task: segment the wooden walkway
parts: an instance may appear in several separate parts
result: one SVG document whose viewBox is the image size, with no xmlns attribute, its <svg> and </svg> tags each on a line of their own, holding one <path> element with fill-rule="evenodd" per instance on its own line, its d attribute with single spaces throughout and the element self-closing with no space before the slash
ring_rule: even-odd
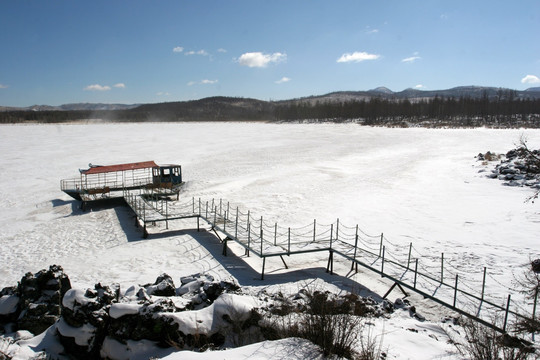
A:
<svg viewBox="0 0 540 360">
<path fill-rule="evenodd" d="M 282 228 L 277 223 L 267 224 L 262 217 L 254 217 L 250 212 L 244 213 L 221 200 L 204 201 L 192 199 L 186 202 L 168 201 L 164 198 L 134 191 L 126 191 L 124 195 L 125 201 L 135 213 L 138 221 L 142 222 L 144 237 L 149 236 L 146 227 L 147 223 L 165 222 L 168 229 L 168 221 L 190 218 L 197 218 L 197 228 L 200 228 L 200 218 L 210 225 L 223 244 L 223 255 L 227 255 L 228 241 L 234 241 L 245 249 L 245 255 L 254 254 L 262 259 L 261 280 L 264 280 L 266 257 L 280 257 L 286 268 L 285 256 L 318 252 L 328 252 L 327 272 L 333 273 L 334 257 L 337 255 L 351 262 L 351 272 L 358 272 L 359 265 L 395 283 L 384 296 L 384 299 L 397 285 L 404 293 L 406 288 L 457 312 L 476 320 L 501 332 L 506 332 L 510 315 L 515 320 L 528 320 L 535 319 L 536 299 L 531 312 L 517 306 L 511 307 L 511 295 L 504 299 L 489 298 L 486 293 L 486 268 L 484 268 L 482 286 L 469 285 L 460 278 L 458 273 L 445 272 L 445 262 L 443 253 L 440 262 L 440 269 L 433 271 L 432 261 L 429 265 L 421 263 L 427 260 L 414 255 L 412 243 L 407 246 L 394 246 L 382 235 L 367 235 L 358 226 L 348 227 L 340 223 L 338 218 L 333 224 L 319 224 L 315 221 L 311 224 L 298 228 Z M 391 246 L 392 252 L 387 250 L 387 246 Z M 395 254 L 397 248 L 402 254 Z"/>
</svg>

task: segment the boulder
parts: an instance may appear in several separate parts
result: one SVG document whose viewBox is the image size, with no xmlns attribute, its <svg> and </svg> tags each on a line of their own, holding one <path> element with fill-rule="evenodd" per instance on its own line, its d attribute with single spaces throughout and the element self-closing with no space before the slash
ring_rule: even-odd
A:
<svg viewBox="0 0 540 360">
<path fill-rule="evenodd" d="M 119 341 L 136 340 L 136 341 L 144 339 L 154 341 L 164 347 L 168 347 L 172 343 L 183 343 L 182 336 L 178 331 L 178 324 L 173 323 L 173 319 L 158 315 L 161 313 L 168 312 L 174 312 L 177 310 L 172 300 L 164 297 L 153 302 L 147 302 L 143 304 L 136 311 L 124 311 L 124 315 L 117 317 L 111 317 L 108 330 L 108 335 Z"/>
<path fill-rule="evenodd" d="M 62 301 L 62 319 L 57 328 L 60 341 L 68 353 L 75 354 L 79 357 L 85 359 L 89 359 L 96 358 L 99 354 L 102 343 L 108 332 L 108 328 L 110 320 L 108 310 L 113 302 L 118 301 L 120 287 L 118 285 L 104 286 L 99 282 L 91 289 L 84 290 L 78 289 L 71 289 L 65 295 Z"/>
<path fill-rule="evenodd" d="M 534 273 L 540 273 L 540 259 L 536 259 L 532 261 L 531 262 L 531 267 Z"/>
<path fill-rule="evenodd" d="M 16 292 L 20 300 L 16 325 L 17 330 L 27 330 L 35 334 L 39 334 L 43 332 L 60 318 L 61 312 L 61 300 L 65 293 L 71 289 L 71 284 L 69 279 L 60 266 L 53 265 L 47 270 L 42 270 L 35 274 L 27 273 L 18 284 Z"/>
<path fill-rule="evenodd" d="M 14 322 L 18 318 L 20 305 L 20 299 L 16 291 L 17 287 L 7 287 L 0 290 L 0 325 Z"/>
<path fill-rule="evenodd" d="M 149 284 L 143 285 L 149 295 L 162 296 L 173 296 L 176 294 L 176 290 L 173 279 L 169 275 L 164 273 L 165 274 L 160 275 L 153 284 Z"/>
</svg>

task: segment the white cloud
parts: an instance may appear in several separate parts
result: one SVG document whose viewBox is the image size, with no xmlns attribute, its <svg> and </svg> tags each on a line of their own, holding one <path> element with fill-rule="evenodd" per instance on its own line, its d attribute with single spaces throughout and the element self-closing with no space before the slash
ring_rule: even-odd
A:
<svg viewBox="0 0 540 360">
<path fill-rule="evenodd" d="M 122 89 L 126 88 L 125 84 L 123 83 L 118 83 L 114 85 L 113 86 L 113 87 L 118 88 L 122 88 Z"/>
<path fill-rule="evenodd" d="M 248 52 L 250 53 L 245 53 L 240 56 L 237 60 L 239 64 L 243 66 L 265 68 L 271 63 L 278 63 L 286 60 L 287 55 L 282 53 L 277 52 L 272 54 L 264 54 L 261 52 Z"/>
<path fill-rule="evenodd" d="M 84 88 L 84 90 L 89 91 L 107 91 L 111 90 L 111 87 L 106 85 L 104 86 L 97 84 L 92 84 L 94 85 L 90 85 Z"/>
<path fill-rule="evenodd" d="M 228 51 L 226 49 L 220 48 L 216 51 L 221 53 L 225 53 Z"/>
<path fill-rule="evenodd" d="M 414 86 L 414 88 L 419 90 L 427 88 L 423 85 L 421 84 L 417 84 L 419 85 Z"/>
<path fill-rule="evenodd" d="M 159 92 L 155 95 L 160 96 L 169 96 L 171 95 L 167 92 Z"/>
<path fill-rule="evenodd" d="M 210 54 L 205 50 L 201 50 L 197 51 L 189 51 L 184 54 L 186 55 L 196 55 L 207 56 Z"/>
<path fill-rule="evenodd" d="M 417 60 L 421 59 L 421 57 L 419 56 L 410 56 L 412 57 L 408 57 L 401 60 L 401 62 L 412 63 L 416 61 Z"/>
<path fill-rule="evenodd" d="M 0 84 L 0 89 L 4 89 L 8 88 L 8 85 L 6 85 Z"/>
<path fill-rule="evenodd" d="M 521 79 L 521 83 L 526 84 L 538 84 L 540 83 L 540 79 L 538 76 L 532 75 L 526 75 L 525 77 Z"/>
<path fill-rule="evenodd" d="M 192 86 L 197 84 L 202 85 L 209 85 L 218 83 L 218 81 L 217 79 L 215 80 L 204 79 L 200 81 L 191 81 L 187 83 L 188 86 Z"/>
<path fill-rule="evenodd" d="M 291 79 L 287 77 L 283 77 L 279 80 L 275 81 L 276 84 L 280 84 L 285 83 L 291 81 Z"/>
<path fill-rule="evenodd" d="M 346 53 L 341 56 L 337 61 L 338 63 L 359 62 L 360 62 L 368 60 L 375 60 L 377 59 L 381 56 L 377 54 L 370 54 L 366 52 L 356 52 L 352 53 Z"/>
<path fill-rule="evenodd" d="M 173 48 L 173 52 L 178 53 L 183 52 L 184 48 L 179 46 Z"/>
</svg>

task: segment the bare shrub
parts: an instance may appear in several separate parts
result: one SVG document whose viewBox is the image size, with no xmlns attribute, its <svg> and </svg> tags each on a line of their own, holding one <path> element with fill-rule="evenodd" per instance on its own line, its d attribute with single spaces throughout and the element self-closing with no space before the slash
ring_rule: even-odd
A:
<svg viewBox="0 0 540 360">
<path fill-rule="evenodd" d="M 540 289 L 540 259 L 530 259 L 529 263 L 525 265 L 524 269 L 521 275 L 516 276 L 514 283 L 526 297 L 536 303 L 538 300 Z M 519 320 L 514 324 L 517 332 L 534 334 L 540 332 L 540 322 L 534 313 L 531 319 L 523 319 Z"/>
<path fill-rule="evenodd" d="M 353 296 L 338 298 L 327 292 L 313 291 L 302 291 L 306 299 L 306 304 L 305 308 L 290 312 L 291 307 L 287 306 L 287 316 L 278 316 L 261 327 L 266 338 L 272 339 L 290 337 L 297 337 L 307 339 L 319 346 L 325 356 L 335 355 L 339 357 L 351 359 L 380 359 L 376 355 L 378 351 L 372 338 L 366 338 L 360 343 L 366 350 L 358 353 L 358 339 L 361 339 L 364 327 L 364 318 L 355 315 L 357 298 Z M 278 315 L 281 311 L 274 311 Z M 374 357 L 367 356 L 372 353 Z"/>
<path fill-rule="evenodd" d="M 501 334 L 495 330 L 472 320 L 468 319 L 462 322 L 465 338 L 465 342 L 461 344 L 456 342 L 456 347 L 462 356 L 466 356 L 472 360 L 524 360 L 537 358 L 534 353 L 534 349 L 523 342 L 511 337 L 506 334 Z"/>
<path fill-rule="evenodd" d="M 386 354 L 383 350 L 382 346 L 383 342 L 383 337 L 381 334 L 380 338 L 374 335 L 371 327 L 367 327 L 367 331 L 365 326 L 360 337 L 360 352 L 357 358 L 359 360 L 377 360 L 386 359 Z"/>
</svg>

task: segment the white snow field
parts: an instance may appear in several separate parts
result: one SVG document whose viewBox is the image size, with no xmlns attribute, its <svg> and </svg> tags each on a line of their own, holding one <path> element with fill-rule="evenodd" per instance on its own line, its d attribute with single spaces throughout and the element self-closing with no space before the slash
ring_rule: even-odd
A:
<svg viewBox="0 0 540 360">
<path fill-rule="evenodd" d="M 407 260 L 409 244 L 413 243 L 413 257 L 421 257 L 422 269 L 438 274 L 443 252 L 445 277 L 451 284 L 456 273 L 462 287 L 478 294 L 482 284 L 483 268 L 487 266 L 486 295 L 503 306 L 511 292 L 515 311 L 520 307 L 530 312 L 533 305 L 517 293 L 514 278 L 520 276 L 531 259 L 539 258 L 540 206 L 524 200 L 534 192 L 529 188 L 503 186 L 501 181 L 489 179 L 479 170 L 490 169 L 473 158 L 481 152 L 507 153 L 525 136 L 531 149 L 540 147 L 540 130 L 446 129 L 397 129 L 364 127 L 353 124 L 272 124 L 232 123 L 193 123 L 24 125 L 0 126 L 0 287 L 15 285 L 26 272 L 36 272 L 53 264 L 62 265 L 74 288 L 84 289 L 98 283 L 119 283 L 124 289 L 132 285 L 150 283 L 165 271 L 177 281 L 182 276 L 203 272 L 224 280 L 234 278 L 247 291 L 297 290 L 305 286 L 325 287 L 334 291 L 372 291 L 382 296 L 393 283 L 365 269 L 349 275 L 350 263 L 336 256 L 334 267 L 335 275 L 325 274 L 328 253 L 303 254 L 285 258 L 290 269 L 285 269 L 279 257 L 267 259 L 265 281 L 259 280 L 262 260 L 230 245 L 234 253 L 227 257 L 221 256 L 221 246 L 210 232 L 196 232 L 196 219 L 170 222 L 168 231 L 162 223 L 149 228 L 150 237 L 144 241 L 130 210 L 125 207 L 104 207 L 82 212 L 75 201 L 60 191 L 60 179 L 77 177 L 79 168 L 87 168 L 89 163 L 102 165 L 151 160 L 159 164 L 180 163 L 186 183 L 180 198 L 224 199 L 272 224 L 295 227 L 336 222 L 353 228 L 357 223 L 361 230 L 378 238 L 383 232 L 389 256 Z M 388 320 L 375 322 L 374 334 L 382 337 L 390 358 L 433 359 L 457 358 L 441 323 L 442 318 L 453 313 L 413 293 L 410 300 L 428 320 L 420 322 L 398 312 Z M 262 343 L 228 354 L 193 354 L 193 358 L 247 358 L 255 351 L 257 358 L 272 358 L 274 353 L 289 355 L 285 348 L 298 346 L 300 340 Z M 392 300 L 403 295 L 396 289 L 388 296 Z"/>
</svg>

